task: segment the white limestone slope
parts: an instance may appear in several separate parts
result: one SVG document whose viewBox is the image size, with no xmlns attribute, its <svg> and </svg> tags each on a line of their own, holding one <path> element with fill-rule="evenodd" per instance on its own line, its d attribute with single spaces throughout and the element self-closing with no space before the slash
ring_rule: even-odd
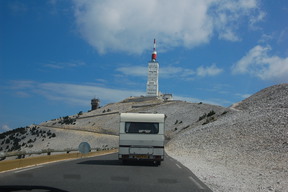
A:
<svg viewBox="0 0 288 192">
<path fill-rule="evenodd" d="M 288 84 L 282 84 L 273 86 L 265 89 L 248 98 L 237 105 L 234 110 L 220 117 L 218 120 L 205 125 L 197 126 L 179 134 L 167 144 L 166 150 L 169 154 L 184 164 L 190 169 L 214 191 L 279 191 L 287 191 L 288 187 L 288 88 Z"/>
</svg>

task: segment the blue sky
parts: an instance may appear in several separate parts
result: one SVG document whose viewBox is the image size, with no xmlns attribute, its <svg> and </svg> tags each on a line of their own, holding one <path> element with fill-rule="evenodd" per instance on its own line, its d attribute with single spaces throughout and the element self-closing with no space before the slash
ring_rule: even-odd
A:
<svg viewBox="0 0 288 192">
<path fill-rule="evenodd" d="M 101 99 L 101 105 L 120 101 L 130 96 L 146 95 L 147 67 L 153 48 L 153 38 L 157 40 L 158 61 L 160 65 L 159 89 L 163 93 L 172 93 L 174 98 L 192 102 L 204 102 L 224 106 L 229 106 L 264 88 L 275 84 L 288 82 L 288 1 L 284 0 L 170 0 L 109 0 L 105 1 L 75 0 L 26 1 L 16 0 L 0 0 L 0 132 L 84 111 L 90 110 L 90 100 L 95 97 Z"/>
</svg>

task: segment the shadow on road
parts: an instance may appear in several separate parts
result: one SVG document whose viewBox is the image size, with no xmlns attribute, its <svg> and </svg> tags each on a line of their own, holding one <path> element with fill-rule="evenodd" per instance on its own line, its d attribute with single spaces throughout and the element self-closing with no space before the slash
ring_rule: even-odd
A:
<svg viewBox="0 0 288 192">
<path fill-rule="evenodd" d="M 77 164 L 90 165 L 105 165 L 112 166 L 110 165 L 115 166 L 156 166 L 153 162 L 139 161 L 132 161 L 126 162 L 124 165 L 123 162 L 120 160 L 90 160 L 86 161 L 80 162 Z"/>
<path fill-rule="evenodd" d="M 19 191 L 23 192 L 27 191 L 32 192 L 30 191 L 34 192 L 33 191 L 37 192 L 41 191 L 52 192 L 67 192 L 67 191 L 51 187 L 43 186 L 36 186 L 26 185 L 28 186 L 20 185 L 8 185 L 6 186 L 0 186 L 0 191 L 3 192 L 12 192 Z"/>
<path fill-rule="evenodd" d="M 110 165 L 108 166 L 115 165 L 122 165 L 122 161 L 118 160 L 89 160 L 87 161 L 83 161 L 78 163 L 78 164 L 91 165 Z"/>
</svg>

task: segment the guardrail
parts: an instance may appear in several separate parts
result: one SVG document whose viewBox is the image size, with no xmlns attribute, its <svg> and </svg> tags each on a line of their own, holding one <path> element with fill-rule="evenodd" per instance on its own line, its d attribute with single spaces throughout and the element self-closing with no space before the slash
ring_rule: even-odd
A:
<svg viewBox="0 0 288 192">
<path fill-rule="evenodd" d="M 100 114 L 98 114 L 87 116 L 80 116 L 75 119 L 82 119 L 95 117 L 100 116 L 104 116 L 113 114 L 117 114 L 121 113 L 118 111 L 114 111 L 116 112 L 108 112 Z"/>
<path fill-rule="evenodd" d="M 8 152 L 0 152 L 0 161 L 5 159 L 8 157 L 18 156 L 17 157 L 17 159 L 22 159 L 26 157 L 28 155 L 41 155 L 47 153 L 45 154 L 50 155 L 53 153 L 65 153 L 76 152 L 80 150 L 73 148 L 69 148 L 61 150 L 49 149 L 49 148 L 47 149 L 43 149 L 40 151 L 30 151 L 28 152 L 24 151 Z M 111 147 L 105 146 L 101 148 L 91 148 L 91 151 L 89 152 L 97 151 L 101 151 L 117 149 L 116 147 Z"/>
</svg>

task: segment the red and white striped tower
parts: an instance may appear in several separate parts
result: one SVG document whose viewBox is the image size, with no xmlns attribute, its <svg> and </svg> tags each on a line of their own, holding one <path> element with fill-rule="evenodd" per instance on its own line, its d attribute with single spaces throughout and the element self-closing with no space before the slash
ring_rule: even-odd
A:
<svg viewBox="0 0 288 192">
<path fill-rule="evenodd" d="M 156 39 L 154 39 L 154 46 L 152 54 L 152 61 L 154 61 L 155 62 L 157 57 L 156 46 Z"/>
<path fill-rule="evenodd" d="M 154 44 L 151 61 L 148 64 L 148 77 L 146 91 L 147 96 L 152 97 L 158 97 L 159 95 L 158 80 L 159 68 L 159 64 L 156 60 L 157 58 L 156 45 L 156 41 L 154 38 Z"/>
</svg>

